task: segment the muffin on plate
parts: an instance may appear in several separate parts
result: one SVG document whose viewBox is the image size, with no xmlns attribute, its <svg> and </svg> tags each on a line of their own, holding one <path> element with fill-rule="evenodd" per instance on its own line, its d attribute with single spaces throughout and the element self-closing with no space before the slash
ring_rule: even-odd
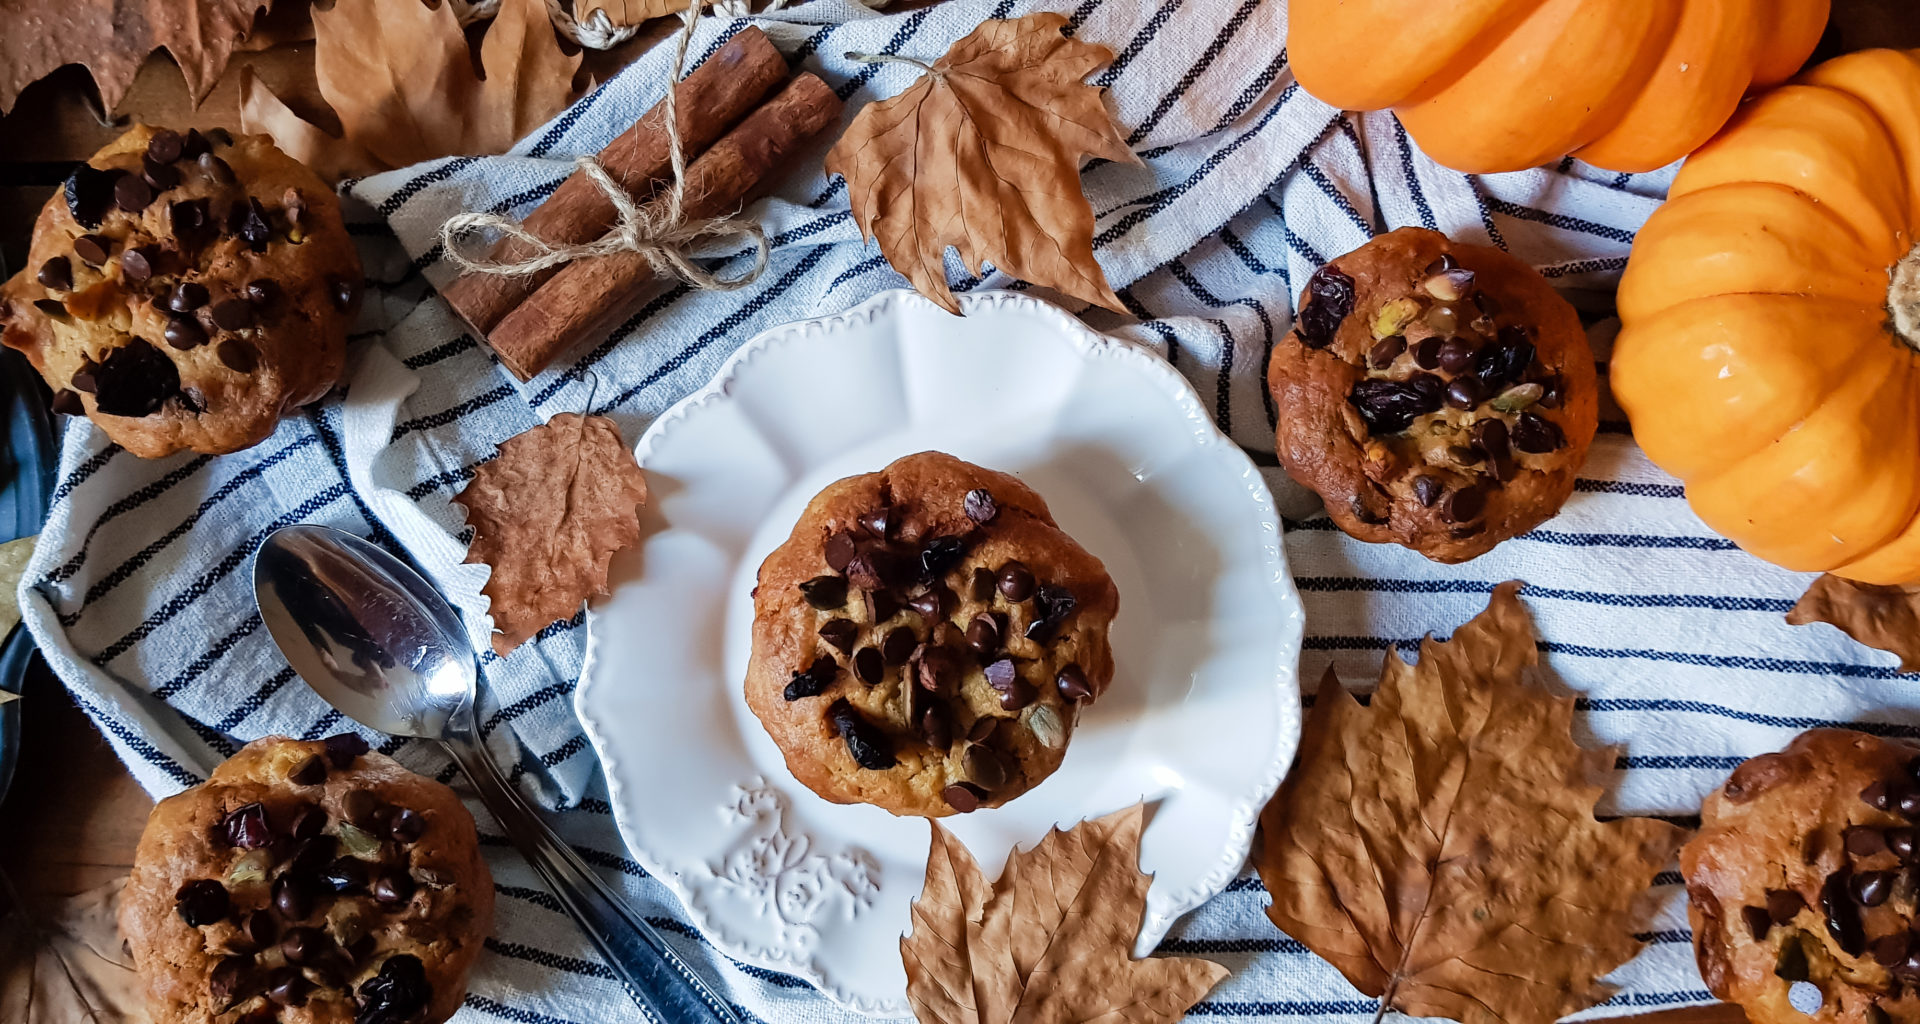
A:
<svg viewBox="0 0 1920 1024">
<path fill-rule="evenodd" d="M 1536 271 L 1499 249 L 1455 243 L 1436 231 L 1405 227 L 1381 236 L 1321 268 L 1309 280 L 1292 330 L 1274 350 L 1267 378 L 1277 411 L 1276 453 L 1291 478 L 1319 494 L 1336 525 L 1359 540 L 1400 543 L 1446 564 L 1471 559 L 1553 516 L 1569 496 L 1597 426 L 1596 369 L 1578 314 Z"/>
<path fill-rule="evenodd" d="M 160 802 L 150 815 L 123 898 L 120 918 L 156 1024 L 437 1024 L 456 1012 L 464 996 L 467 971 L 492 928 L 494 891 L 471 816 L 447 786 L 407 771 L 350 733 L 318 742 L 267 737 L 249 744 L 215 770 L 208 781 Z"/>
<path fill-rule="evenodd" d="M 1104 692 L 1114 673 L 1107 629 L 1118 609 L 1118 594 L 1101 563 L 1058 528 L 1041 498 L 1018 479 L 933 451 L 828 485 L 807 507 L 788 538 L 759 569 L 746 699 L 800 781 L 829 801 L 871 803 L 895 814 L 934 817 L 1001 805 L 1037 785 L 1059 767 L 1080 708 Z"/>
<path fill-rule="evenodd" d="M 1741 1004 L 1753 1024 L 1791 1024 L 1808 1021 L 1879 1024 L 1920 1018 L 1920 852 L 1916 850 L 1916 822 L 1920 822 L 1920 747 L 1847 730 L 1819 729 L 1798 736 L 1783 751 L 1748 759 L 1703 803 L 1701 831 L 1680 852 L 1700 970 L 1714 996 Z"/>
<path fill-rule="evenodd" d="M 43 209 L 35 225 L 27 265 L 0 289 L 0 342 L 25 353 L 53 391 L 55 411 L 89 417 L 124 449 L 152 459 L 185 449 L 217 455 L 250 447 L 267 437 L 284 414 L 330 391 L 342 373 L 347 332 L 360 304 L 361 267 L 333 194 L 310 170 L 275 148 L 266 137 L 159 130 L 142 125 L 131 129 L 79 167 Z"/>
</svg>

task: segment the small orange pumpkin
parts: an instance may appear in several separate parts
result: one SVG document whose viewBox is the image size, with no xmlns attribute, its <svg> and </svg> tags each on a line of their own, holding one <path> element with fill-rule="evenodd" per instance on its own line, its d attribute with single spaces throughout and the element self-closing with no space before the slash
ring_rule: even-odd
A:
<svg viewBox="0 0 1920 1024">
<path fill-rule="evenodd" d="M 1392 109 L 1423 150 L 1442 165 L 1469 172 L 1511 171 L 1539 165 L 1568 154 L 1605 169 L 1638 172 L 1670 164 L 1706 141 L 1732 114 L 1744 93 L 1787 80 L 1811 54 L 1827 20 L 1830 0 L 1291 0 L 1287 54 L 1299 83 L 1315 97 L 1346 110 Z"/>
<path fill-rule="evenodd" d="M 1829 571 L 1858 581 L 1890 584 L 1920 581 L 1920 51 L 1874 50 L 1836 58 L 1746 105 L 1718 136 L 1686 161 L 1664 204 L 1638 234 L 1617 298 L 1622 322 L 1611 367 L 1613 389 L 1649 458 L 1686 482 L 1689 501 L 1703 521 L 1756 555 L 1794 570 Z"/>
</svg>

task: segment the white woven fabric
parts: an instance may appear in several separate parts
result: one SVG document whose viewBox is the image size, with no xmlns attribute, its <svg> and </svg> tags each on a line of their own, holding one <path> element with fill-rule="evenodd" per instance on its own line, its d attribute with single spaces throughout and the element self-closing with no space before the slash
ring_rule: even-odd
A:
<svg viewBox="0 0 1920 1024">
<path fill-rule="evenodd" d="M 824 178 L 815 152 L 757 209 L 776 245 L 770 270 L 756 286 L 725 295 L 666 288 L 612 338 L 521 385 L 469 339 L 437 300 L 414 301 L 449 276 L 434 239 L 441 220 L 460 208 L 527 214 L 568 173 L 572 156 L 594 152 L 660 96 L 666 53 L 656 49 L 501 158 L 444 160 L 352 183 L 370 276 L 397 322 L 356 344 L 348 387 L 242 455 L 138 461 L 80 421 L 67 433 L 54 512 L 22 588 L 26 621 L 62 678 L 147 788 L 160 795 L 196 781 L 243 740 L 276 732 L 317 737 L 347 726 L 299 683 L 260 627 L 249 590 L 249 554 L 271 527 L 300 520 L 331 523 L 405 550 L 460 602 L 478 639 L 480 569 L 458 567 L 468 535 L 451 497 L 499 442 L 556 413 L 590 407 L 613 416 L 631 441 L 669 404 L 702 384 L 735 346 L 765 327 L 844 308 L 901 280 L 856 235 L 841 182 Z M 846 62 L 846 50 L 936 57 L 984 17 L 1062 9 L 1074 34 L 1111 46 L 1119 56 L 1098 78 L 1144 167 L 1095 164 L 1083 176 L 1098 219 L 1097 256 L 1138 319 L 1086 310 L 1088 323 L 1164 353 L 1213 404 L 1222 428 L 1271 467 L 1273 412 L 1261 381 L 1269 350 L 1290 326 L 1292 299 L 1312 268 L 1384 229 L 1419 224 L 1506 247 L 1597 308 L 1668 177 L 1602 174 L 1576 164 L 1474 179 L 1427 162 L 1388 115 L 1341 115 L 1296 88 L 1284 63 L 1285 7 L 1279 0 L 958 0 L 900 15 L 879 15 L 847 0 L 822 0 L 756 20 L 795 61 L 836 86 L 852 108 L 906 88 L 913 69 Z M 1451 629 L 1481 609 L 1494 582 L 1524 578 L 1553 675 L 1584 698 L 1583 740 L 1626 744 L 1603 809 L 1688 817 L 1734 764 L 1816 724 L 1856 723 L 1888 735 L 1914 735 L 1920 689 L 1896 677 L 1892 657 L 1855 647 L 1829 627 L 1788 628 L 1781 617 L 1807 579 L 1751 560 L 1693 518 L 1673 480 L 1647 464 L 1610 408 L 1576 494 L 1557 519 L 1465 566 L 1438 566 L 1400 548 L 1351 542 L 1276 470 L 1267 474 L 1293 525 L 1286 546 L 1309 613 L 1301 676 L 1312 682 L 1331 663 L 1351 685 L 1371 687 L 1385 645 Z M 483 716 L 494 754 L 554 813 L 553 822 L 758 1018 L 785 1022 L 847 1018 L 800 981 L 714 959 L 665 892 L 620 850 L 591 753 L 569 708 L 583 648 L 578 621 L 557 625 L 504 660 L 486 656 Z M 489 823 L 483 823 L 501 896 L 497 934 L 478 964 L 462 1021 L 587 1022 L 632 1012 L 608 972 Z M 1164 949 L 1219 958 L 1234 974 L 1193 1012 L 1200 1016 L 1365 1019 L 1373 1009 L 1330 968 L 1268 925 L 1258 880 L 1247 877 L 1175 928 Z M 1602 1014 L 1703 1001 L 1674 874 L 1666 874 L 1648 950 L 1616 976 L 1624 989 Z M 422 744 L 384 745 L 410 767 L 451 779 L 449 766 Z M 691 49 L 702 58 L 747 22 L 708 19 Z M 955 288 L 1013 285 L 998 274 L 977 282 L 950 263 Z"/>
</svg>

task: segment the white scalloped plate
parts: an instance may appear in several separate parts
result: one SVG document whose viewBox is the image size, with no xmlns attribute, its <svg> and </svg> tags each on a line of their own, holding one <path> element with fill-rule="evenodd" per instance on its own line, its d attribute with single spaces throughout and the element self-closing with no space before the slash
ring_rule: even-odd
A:
<svg viewBox="0 0 1920 1024">
<path fill-rule="evenodd" d="M 898 944 L 923 881 L 928 825 L 867 806 L 830 805 L 796 782 L 742 697 L 756 569 L 825 484 L 931 448 L 1017 475 L 1043 495 L 1062 527 L 1105 563 L 1122 597 L 1112 634 L 1117 671 L 1109 691 L 1083 714 L 1060 770 L 1006 807 L 943 819 L 995 876 L 1012 846 L 1146 798 L 1152 808 L 1141 865 L 1154 876 L 1137 952 L 1151 951 L 1175 919 L 1221 891 L 1247 855 L 1258 813 L 1290 765 L 1301 731 L 1297 663 L 1304 615 L 1282 553 L 1280 520 L 1259 471 L 1216 428 L 1189 383 L 1154 353 L 1097 334 L 1055 307 L 1012 292 L 962 296 L 962 319 L 909 292 L 894 291 L 840 315 L 775 328 L 742 346 L 709 384 L 658 419 L 636 445 L 652 494 L 641 548 L 615 561 L 613 593 L 589 610 L 588 662 L 574 704 L 607 774 L 617 824 L 634 857 L 678 895 L 701 932 L 730 957 L 807 979 L 840 1004 L 867 1015 L 909 1016 Z"/>
</svg>

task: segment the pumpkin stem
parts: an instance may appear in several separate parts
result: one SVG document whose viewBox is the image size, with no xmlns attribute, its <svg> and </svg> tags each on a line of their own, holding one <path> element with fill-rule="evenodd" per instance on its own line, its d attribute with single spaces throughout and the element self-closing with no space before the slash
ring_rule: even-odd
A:
<svg viewBox="0 0 1920 1024">
<path fill-rule="evenodd" d="M 1890 269 L 1890 283 L 1888 291 L 1888 306 L 1894 331 L 1911 347 L 1920 351 L 1920 243 Z"/>
</svg>

